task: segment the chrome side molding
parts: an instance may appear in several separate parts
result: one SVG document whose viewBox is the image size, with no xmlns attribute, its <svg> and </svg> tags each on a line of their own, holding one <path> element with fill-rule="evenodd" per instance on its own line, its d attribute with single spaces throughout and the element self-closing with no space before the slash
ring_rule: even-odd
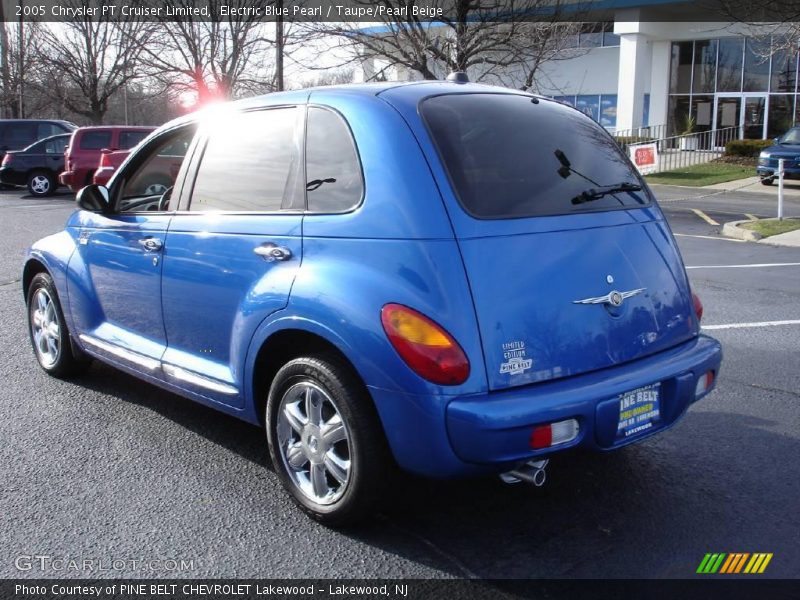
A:
<svg viewBox="0 0 800 600">
<path fill-rule="evenodd" d="M 83 342 L 95 348 L 108 353 L 116 357 L 135 364 L 151 371 L 157 371 L 161 365 L 160 361 L 140 354 L 111 343 L 107 342 L 86 334 L 80 334 L 79 339 Z"/>
<path fill-rule="evenodd" d="M 162 363 L 161 367 L 164 373 L 168 376 L 183 382 L 201 387 L 227 395 L 236 395 L 240 392 L 236 387 L 202 375 L 166 363 Z"/>
</svg>

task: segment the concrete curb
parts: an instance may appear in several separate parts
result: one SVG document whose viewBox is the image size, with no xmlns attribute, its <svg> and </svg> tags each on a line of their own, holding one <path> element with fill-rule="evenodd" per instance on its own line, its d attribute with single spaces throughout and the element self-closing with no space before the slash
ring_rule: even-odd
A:
<svg viewBox="0 0 800 600">
<path fill-rule="evenodd" d="M 738 220 L 740 221 L 725 222 L 721 231 L 722 235 L 730 238 L 756 242 L 762 239 L 762 235 L 754 231 L 740 228 L 738 224 L 753 222 L 749 220 Z"/>
</svg>

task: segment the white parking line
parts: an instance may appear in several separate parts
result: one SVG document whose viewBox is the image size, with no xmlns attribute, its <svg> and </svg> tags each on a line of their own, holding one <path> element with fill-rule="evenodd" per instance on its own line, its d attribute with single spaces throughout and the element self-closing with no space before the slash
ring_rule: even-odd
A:
<svg viewBox="0 0 800 600">
<path fill-rule="evenodd" d="M 747 243 L 747 240 L 742 240 L 730 238 L 722 237 L 711 236 L 701 235 L 693 235 L 689 234 L 673 233 L 677 237 L 685 237 L 694 238 L 707 239 L 721 241 L 741 243 Z"/>
<path fill-rule="evenodd" d="M 687 266 L 686 269 L 707 269 L 730 268 L 766 268 L 788 266 L 800 266 L 800 261 L 795 263 L 772 263 L 750 264 L 728 265 L 711 265 L 691 266 Z"/>
<path fill-rule="evenodd" d="M 702 326 L 702 330 L 715 330 L 730 329 L 751 328 L 764 327 L 788 325 L 800 325 L 800 319 L 796 320 L 790 320 L 772 321 L 760 322 L 738 323 L 729 324 L 709 325 Z"/>
</svg>

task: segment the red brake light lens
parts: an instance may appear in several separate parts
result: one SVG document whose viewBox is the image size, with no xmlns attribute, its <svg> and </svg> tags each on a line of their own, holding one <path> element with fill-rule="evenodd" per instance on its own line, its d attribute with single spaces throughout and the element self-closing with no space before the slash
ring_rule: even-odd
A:
<svg viewBox="0 0 800 600">
<path fill-rule="evenodd" d="M 381 319 L 384 330 L 390 342 L 407 365 L 417 374 L 427 380 L 440 385 L 458 385 L 466 381 L 470 372 L 470 364 L 463 350 L 450 334 L 437 324 L 419 312 L 399 304 L 386 304 L 381 311 Z"/>
<path fill-rule="evenodd" d="M 7 153 L 4 157 L 2 162 L 2 166 L 5 166 L 11 163 L 12 161 L 13 156 L 12 155 Z"/>
<path fill-rule="evenodd" d="M 108 158 L 108 152 L 103 152 L 100 158 L 99 167 L 103 168 L 107 168 L 111 166 L 110 161 Z"/>
<path fill-rule="evenodd" d="M 699 323 L 702 319 L 703 313 L 703 307 L 702 303 L 696 293 L 692 292 L 692 297 L 694 309 L 696 315 Z"/>
</svg>

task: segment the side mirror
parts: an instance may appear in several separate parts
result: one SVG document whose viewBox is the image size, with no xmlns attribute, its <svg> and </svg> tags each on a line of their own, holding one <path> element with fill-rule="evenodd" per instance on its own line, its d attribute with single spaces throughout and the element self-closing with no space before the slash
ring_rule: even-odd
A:
<svg viewBox="0 0 800 600">
<path fill-rule="evenodd" d="M 110 204 L 109 193 L 106 187 L 92 184 L 81 189 L 76 196 L 76 201 L 80 208 L 88 211 L 106 213 Z"/>
<path fill-rule="evenodd" d="M 778 144 L 780 138 L 778 137 L 776 137 L 772 139 L 773 144 Z"/>
</svg>

